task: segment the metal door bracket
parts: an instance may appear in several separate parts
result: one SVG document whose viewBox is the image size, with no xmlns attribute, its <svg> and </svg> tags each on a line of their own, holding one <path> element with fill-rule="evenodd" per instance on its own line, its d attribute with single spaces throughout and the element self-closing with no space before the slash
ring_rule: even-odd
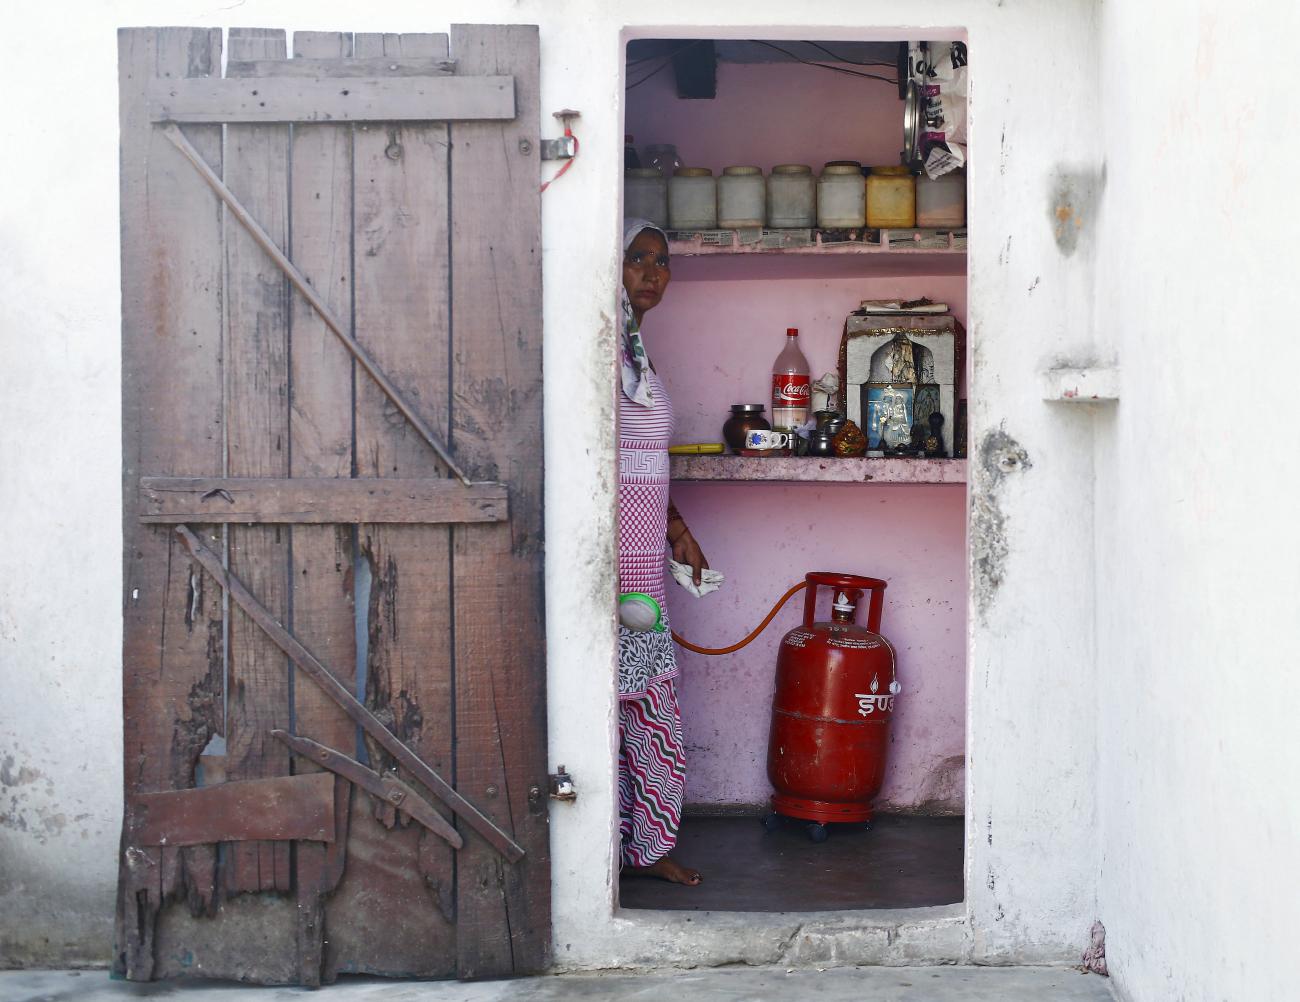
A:
<svg viewBox="0 0 1300 1002">
<path fill-rule="evenodd" d="M 574 801 L 577 797 L 577 792 L 571 776 L 565 770 L 564 765 L 560 765 L 558 772 L 549 776 L 549 789 L 551 798 L 562 801 Z"/>
<path fill-rule="evenodd" d="M 542 160 L 560 160 L 571 159 L 576 156 L 576 139 L 572 136 L 563 136 L 555 139 L 543 139 L 540 143 Z"/>
</svg>

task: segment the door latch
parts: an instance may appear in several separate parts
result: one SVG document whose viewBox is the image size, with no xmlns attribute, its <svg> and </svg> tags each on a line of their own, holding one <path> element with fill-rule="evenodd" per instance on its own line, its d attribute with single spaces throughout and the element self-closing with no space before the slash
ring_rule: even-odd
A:
<svg viewBox="0 0 1300 1002">
<path fill-rule="evenodd" d="M 564 136 L 554 139 L 542 139 L 540 143 L 542 160 L 568 160 L 576 156 L 576 139 L 572 136 Z"/>
<path fill-rule="evenodd" d="M 570 109 L 566 109 L 552 114 L 564 127 L 564 135 L 555 139 L 542 139 L 540 143 L 541 155 L 541 160 L 570 160 L 577 156 L 578 143 L 572 132 L 572 122 L 580 116 L 580 112 Z"/>
<path fill-rule="evenodd" d="M 563 801 L 576 801 L 577 793 L 571 776 L 565 771 L 565 767 L 562 763 L 559 767 L 558 772 L 549 776 L 549 792 L 552 799 Z"/>
</svg>

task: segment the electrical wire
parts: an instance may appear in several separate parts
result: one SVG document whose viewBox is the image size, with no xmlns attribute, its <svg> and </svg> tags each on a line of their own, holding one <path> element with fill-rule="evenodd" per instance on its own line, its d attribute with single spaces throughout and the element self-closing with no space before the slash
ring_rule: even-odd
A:
<svg viewBox="0 0 1300 1002">
<path fill-rule="evenodd" d="M 861 61 L 850 59 L 834 52 L 822 44 L 808 40 L 806 40 L 802 43 L 818 49 L 837 61 L 847 63 L 858 66 L 886 66 L 891 68 L 895 68 L 896 64 L 893 60 L 885 61 Z"/>
<path fill-rule="evenodd" d="M 696 39 L 676 49 L 661 60 L 659 65 L 634 82 L 627 85 L 624 90 L 629 90 L 644 83 L 667 67 L 677 55 L 687 51 L 696 46 L 712 40 L 708 39 Z M 646 57 L 643 59 L 635 61 L 635 64 L 648 61 L 655 57 Z M 630 61 L 627 66 L 634 65 Z"/>
<path fill-rule="evenodd" d="M 564 132 L 565 136 L 573 139 L 574 147 L 573 157 L 568 159 L 555 174 L 555 175 L 541 185 L 540 192 L 544 193 L 550 186 L 567 172 L 573 164 L 578 155 L 579 149 L 579 142 L 577 138 L 573 133 L 570 126 L 567 123 Z"/>
<path fill-rule="evenodd" d="M 640 79 L 626 85 L 625 90 L 630 90 L 644 83 L 661 72 L 672 62 L 673 56 L 669 56 L 662 61 L 658 66 L 644 75 Z"/>
<path fill-rule="evenodd" d="M 895 78 L 891 78 L 863 72 L 845 67 L 828 65 L 824 63 L 808 60 L 801 57 L 787 49 L 770 42 L 759 40 L 753 40 L 757 44 L 765 46 L 779 52 L 796 61 L 807 65 L 845 74 L 877 80 L 897 86 L 899 81 Z"/>
</svg>

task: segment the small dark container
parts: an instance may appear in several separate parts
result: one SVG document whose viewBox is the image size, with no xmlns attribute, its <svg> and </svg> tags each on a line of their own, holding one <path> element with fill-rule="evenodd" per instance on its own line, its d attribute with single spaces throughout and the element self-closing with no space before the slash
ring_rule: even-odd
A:
<svg viewBox="0 0 1300 1002">
<path fill-rule="evenodd" d="M 752 430 L 771 430 L 771 425 L 764 416 L 765 404 L 732 404 L 731 415 L 723 425 L 722 432 L 724 440 L 734 454 L 745 447 L 745 435 Z"/>
<path fill-rule="evenodd" d="M 836 455 L 833 444 L 833 433 L 826 429 L 816 429 L 810 433 L 807 446 L 807 455 L 821 457 L 832 457 Z"/>
<path fill-rule="evenodd" d="M 817 422 L 816 427 L 817 431 L 827 430 L 832 437 L 842 430 L 847 420 L 845 416 L 835 411 L 827 410 L 815 412 L 814 416 Z"/>
</svg>

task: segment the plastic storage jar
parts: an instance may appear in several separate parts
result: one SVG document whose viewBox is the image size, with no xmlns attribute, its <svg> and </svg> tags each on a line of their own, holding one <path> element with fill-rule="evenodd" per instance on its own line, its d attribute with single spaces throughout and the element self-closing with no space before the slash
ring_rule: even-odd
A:
<svg viewBox="0 0 1300 1002">
<path fill-rule="evenodd" d="M 755 228 L 764 226 L 765 210 L 765 184 L 761 168 L 754 166 L 729 166 L 724 168 L 723 173 L 717 184 L 717 206 L 718 226 L 724 229 Z"/>
<path fill-rule="evenodd" d="M 932 180 L 924 176 L 916 180 L 916 223 L 917 227 L 952 228 L 964 227 L 966 223 L 966 180 L 964 171 L 954 171 Z"/>
<path fill-rule="evenodd" d="M 668 227 L 668 206 L 667 181 L 656 168 L 632 168 L 625 171 L 624 204 L 625 217 L 645 219 L 664 229 Z"/>
<path fill-rule="evenodd" d="M 676 169 L 668 184 L 669 224 L 673 230 L 704 230 L 717 228 L 717 209 L 716 180 L 708 168 L 690 167 L 681 167 Z"/>
<path fill-rule="evenodd" d="M 916 226 L 916 182 L 908 168 L 901 166 L 871 167 L 871 174 L 866 178 L 867 225 L 873 228 L 911 228 Z"/>
<path fill-rule="evenodd" d="M 798 164 L 776 165 L 767 179 L 767 195 L 766 206 L 767 226 L 774 228 L 810 228 L 816 225 L 816 194 L 817 182 L 809 166 Z"/>
<path fill-rule="evenodd" d="M 817 225 L 822 228 L 856 228 L 866 225 L 866 200 L 864 179 L 859 168 L 848 164 L 827 164 L 818 180 L 817 187 Z"/>
</svg>

